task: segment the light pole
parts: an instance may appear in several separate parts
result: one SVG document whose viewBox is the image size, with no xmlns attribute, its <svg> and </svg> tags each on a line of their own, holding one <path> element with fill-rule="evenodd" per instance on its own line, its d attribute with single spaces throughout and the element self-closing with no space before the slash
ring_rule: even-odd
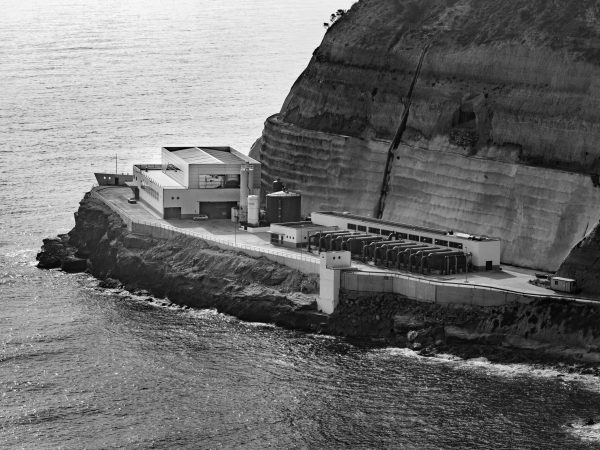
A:
<svg viewBox="0 0 600 450">
<path fill-rule="evenodd" d="M 468 249 L 465 245 L 464 250 L 465 248 L 465 283 L 468 283 Z"/>
<path fill-rule="evenodd" d="M 234 223 L 234 245 L 238 246 L 237 245 L 237 231 L 239 220 L 239 212 L 238 210 L 238 215 L 236 215 Z"/>
</svg>

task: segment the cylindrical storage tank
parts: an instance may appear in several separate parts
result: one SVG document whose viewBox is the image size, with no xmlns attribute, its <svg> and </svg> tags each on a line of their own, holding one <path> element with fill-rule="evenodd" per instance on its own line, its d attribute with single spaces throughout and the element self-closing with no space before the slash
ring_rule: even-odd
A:
<svg viewBox="0 0 600 450">
<path fill-rule="evenodd" d="M 240 175 L 232 174 L 228 174 L 230 175 L 225 175 L 225 183 L 224 187 L 227 188 L 240 188 Z"/>
<path fill-rule="evenodd" d="M 283 191 L 284 187 L 284 185 L 278 177 L 273 183 L 273 192 L 278 192 Z"/>
<path fill-rule="evenodd" d="M 301 194 L 296 193 L 280 191 L 269 194 L 266 196 L 267 204 L 267 221 L 271 223 L 296 222 L 301 220 Z"/>
<path fill-rule="evenodd" d="M 249 195 L 247 200 L 248 204 L 248 219 L 247 221 L 249 225 L 259 225 L 259 219 L 260 205 L 259 196 L 255 195 Z"/>
</svg>

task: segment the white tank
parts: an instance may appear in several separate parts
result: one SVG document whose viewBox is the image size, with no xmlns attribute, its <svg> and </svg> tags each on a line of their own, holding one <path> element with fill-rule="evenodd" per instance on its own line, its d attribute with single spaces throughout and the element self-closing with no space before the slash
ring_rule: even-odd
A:
<svg viewBox="0 0 600 450">
<path fill-rule="evenodd" d="M 240 203 L 239 218 L 241 222 L 245 222 L 248 220 L 247 215 L 248 211 L 247 210 L 248 204 L 247 206 L 248 193 L 249 195 L 248 179 L 249 169 L 251 167 L 247 164 L 240 167 Z"/>
<path fill-rule="evenodd" d="M 234 222 L 238 222 L 239 220 L 239 216 L 238 218 L 239 213 L 239 209 L 236 207 L 232 207 L 231 210 L 231 221 Z"/>
<path fill-rule="evenodd" d="M 250 195 L 247 197 L 248 211 L 248 224 L 253 225 L 259 225 L 259 217 L 260 207 L 259 196 L 255 195 Z"/>
</svg>

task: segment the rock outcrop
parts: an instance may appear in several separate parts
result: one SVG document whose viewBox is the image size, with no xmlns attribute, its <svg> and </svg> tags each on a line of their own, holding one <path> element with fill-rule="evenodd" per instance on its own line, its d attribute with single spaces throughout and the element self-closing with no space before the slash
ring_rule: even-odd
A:
<svg viewBox="0 0 600 450">
<path fill-rule="evenodd" d="M 185 236 L 164 240 L 132 234 L 118 215 L 102 202 L 86 194 L 77 212 L 75 226 L 68 234 L 52 239 L 45 239 L 42 250 L 37 256 L 39 268 L 61 268 L 66 271 L 74 272 L 86 270 L 98 278 L 105 280 L 104 286 L 111 287 L 122 284 L 129 291 L 144 290 L 158 297 L 163 297 L 178 305 L 202 308 L 213 308 L 244 320 L 268 322 L 299 329 L 318 331 L 326 325 L 327 317 L 317 312 L 315 294 L 318 289 L 318 279 L 262 258 L 253 258 L 243 254 L 219 249 L 200 239 Z"/>
<path fill-rule="evenodd" d="M 579 303 L 566 300 L 540 299 L 524 304 L 515 302 L 499 307 L 482 307 L 432 304 L 420 302 L 392 294 L 361 294 L 353 292 L 343 292 L 337 309 L 330 319 L 329 330 L 334 333 L 349 336 L 361 336 L 384 339 L 389 342 L 421 351 L 426 355 L 449 351 L 458 354 L 471 356 L 479 354 L 493 357 L 500 355 L 501 360 L 516 358 L 520 357 L 531 362 L 552 359 L 573 359 L 597 364 L 600 360 L 600 303 Z"/>
<path fill-rule="evenodd" d="M 558 270 L 557 275 L 577 280 L 578 286 L 583 292 L 600 293 L 600 224 L 594 228 L 594 230 L 588 236 L 576 245 Z"/>
<path fill-rule="evenodd" d="M 503 263 L 555 271 L 576 244 L 589 234 L 600 220 L 600 28 L 600 7 L 596 1 L 464 0 L 361 0 L 330 28 L 309 63 L 292 88 L 280 112 L 266 120 L 262 137 L 252 150 L 262 161 L 263 187 L 266 191 L 275 176 L 303 194 L 304 211 L 334 209 L 374 215 L 379 199 L 390 142 L 398 127 L 420 54 L 429 45 L 412 97 L 407 127 L 393 161 L 383 218 L 500 237 Z"/>
</svg>

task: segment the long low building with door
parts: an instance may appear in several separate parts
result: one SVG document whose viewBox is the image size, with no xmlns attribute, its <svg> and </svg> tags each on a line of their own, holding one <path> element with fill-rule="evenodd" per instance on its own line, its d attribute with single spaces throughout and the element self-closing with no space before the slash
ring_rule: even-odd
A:
<svg viewBox="0 0 600 450">
<path fill-rule="evenodd" d="M 491 237 L 470 234 L 462 232 L 436 229 L 405 224 L 339 212 L 312 212 L 311 217 L 311 222 L 316 225 L 327 227 L 336 227 L 341 230 L 347 230 L 385 236 L 394 235 L 395 238 L 427 244 L 438 247 L 464 251 L 471 255 L 470 260 L 473 270 L 494 270 L 500 267 L 501 244 L 499 239 Z"/>
<path fill-rule="evenodd" d="M 247 196 L 260 192 L 260 163 L 230 147 L 194 147 L 163 147 L 161 151 L 161 164 L 136 164 L 133 168 L 133 180 L 130 184 L 136 193 L 136 197 L 163 218 L 168 219 L 192 218 L 196 216 L 206 216 L 211 219 L 230 219 L 232 207 L 239 206 L 241 197 L 247 201 Z"/>
</svg>

